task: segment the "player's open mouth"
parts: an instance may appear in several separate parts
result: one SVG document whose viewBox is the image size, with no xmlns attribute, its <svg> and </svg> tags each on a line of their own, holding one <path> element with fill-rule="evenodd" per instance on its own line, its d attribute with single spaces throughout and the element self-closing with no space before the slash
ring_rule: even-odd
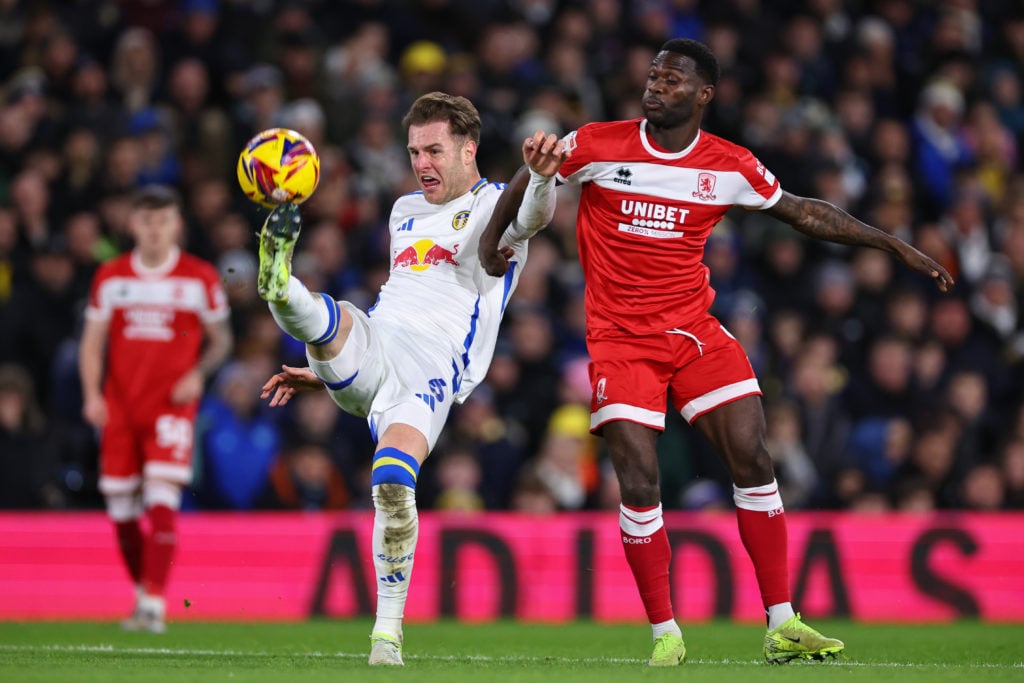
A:
<svg viewBox="0 0 1024 683">
<path fill-rule="evenodd" d="M 441 185 L 440 180 L 431 176 L 422 176 L 420 179 L 420 184 L 424 191 L 432 190 L 437 188 Z"/>
</svg>

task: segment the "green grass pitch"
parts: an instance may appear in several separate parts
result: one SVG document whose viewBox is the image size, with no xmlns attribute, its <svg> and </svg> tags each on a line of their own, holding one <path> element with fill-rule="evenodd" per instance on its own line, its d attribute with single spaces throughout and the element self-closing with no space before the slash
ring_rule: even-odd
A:
<svg viewBox="0 0 1024 683">
<path fill-rule="evenodd" d="M 647 625 L 608 625 L 586 622 L 557 625 L 540 625 L 505 622 L 474 624 L 444 622 L 407 624 L 404 670 L 367 667 L 369 620 L 334 621 L 326 620 L 287 624 L 171 623 L 165 635 L 123 633 L 115 623 L 0 623 L 0 680 L 9 683 L 52 681 L 66 683 L 160 683 L 222 681 L 288 683 L 402 681 L 450 683 L 504 681 L 556 681 L 560 683 L 651 681 L 768 682 L 839 681 L 1024 681 L 1024 626 L 960 622 L 948 625 L 886 625 L 810 620 L 820 630 L 847 642 L 847 656 L 834 662 L 767 666 L 761 659 L 762 628 L 723 621 L 683 625 L 689 654 L 682 669 L 649 669 L 645 664 L 652 643 Z"/>
</svg>

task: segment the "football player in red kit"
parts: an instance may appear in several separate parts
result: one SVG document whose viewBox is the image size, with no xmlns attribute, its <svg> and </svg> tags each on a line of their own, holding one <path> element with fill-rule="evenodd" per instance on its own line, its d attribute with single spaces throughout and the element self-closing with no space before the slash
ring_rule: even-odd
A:
<svg viewBox="0 0 1024 683">
<path fill-rule="evenodd" d="M 712 227 L 735 205 L 767 213 L 811 238 L 887 250 L 910 268 L 932 278 L 943 292 L 954 284 L 948 272 L 932 259 L 898 238 L 865 224 L 825 201 L 792 195 L 782 189 L 777 178 L 747 149 L 701 130 L 703 110 L 713 98 L 720 68 L 714 55 L 704 44 L 686 38 L 666 41 L 651 63 L 642 102 L 644 118 L 584 125 L 564 138 L 567 157 L 556 177 L 561 182 L 582 186 L 577 221 L 579 256 L 586 280 L 585 306 L 592 387 L 591 430 L 603 436 L 621 488 L 620 529 L 625 553 L 654 633 L 651 666 L 679 665 L 685 658 L 685 645 L 670 600 L 669 566 L 671 551 L 663 524 L 655 443 L 664 426 L 667 397 L 684 418 L 710 440 L 731 475 L 740 536 L 753 564 L 768 622 L 763 647 L 766 661 L 778 663 L 797 658 L 819 659 L 840 654 L 845 644 L 806 625 L 792 607 L 788 574 L 786 516 L 765 442 L 765 424 L 759 384 L 743 348 L 708 311 L 714 296 L 702 257 Z M 501 275 L 506 265 L 497 245 L 510 210 L 499 205 L 480 243 L 480 257 L 490 275 Z M 511 183 L 504 202 L 518 195 L 528 175 L 521 170 Z"/>
<path fill-rule="evenodd" d="M 178 192 L 166 186 L 149 186 L 136 192 L 127 223 L 136 243 L 132 251 L 102 265 L 93 280 L 80 346 L 79 362 L 86 420 L 101 431 L 99 487 L 115 529 L 123 560 L 136 587 L 136 608 L 123 625 L 127 630 L 165 631 L 165 590 L 176 544 L 176 518 L 183 487 L 191 481 L 194 420 L 206 378 L 224 361 L 232 346 L 226 298 L 215 266 L 179 249 L 183 223 Z M 146 529 L 139 524 L 145 515 Z"/>
</svg>

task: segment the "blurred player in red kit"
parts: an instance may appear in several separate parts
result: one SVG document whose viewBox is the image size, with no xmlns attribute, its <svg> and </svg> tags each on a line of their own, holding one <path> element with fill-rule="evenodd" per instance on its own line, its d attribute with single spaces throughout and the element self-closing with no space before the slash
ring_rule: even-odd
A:
<svg viewBox="0 0 1024 683">
<path fill-rule="evenodd" d="M 101 431 L 99 487 L 114 525 L 123 560 L 136 587 L 136 607 L 131 617 L 123 622 L 125 629 L 155 632 L 165 631 L 165 590 L 176 544 L 176 517 L 181 504 L 182 488 L 191 481 L 194 420 L 206 378 L 225 360 L 232 346 L 226 298 L 215 266 L 182 251 L 178 245 L 184 225 L 178 193 L 172 188 L 154 185 L 140 189 L 134 197 L 128 221 L 135 244 L 134 250 L 102 265 L 93 280 L 80 347 L 79 359 L 84 419 Z M 139 524 L 144 514 L 148 522 L 146 530 Z"/>
<path fill-rule="evenodd" d="M 733 205 L 763 211 L 811 238 L 887 250 L 910 268 L 932 278 L 943 292 L 953 285 L 952 278 L 939 264 L 900 239 L 865 224 L 827 202 L 785 193 L 776 177 L 746 149 L 700 129 L 704 109 L 713 98 L 719 73 L 717 59 L 704 44 L 686 38 L 666 41 L 651 63 L 642 102 L 645 118 L 585 125 L 563 138 L 567 155 L 556 180 L 582 186 L 577 223 L 579 256 L 586 280 L 587 337 L 592 387 L 591 430 L 604 437 L 621 488 L 620 525 L 623 547 L 654 634 L 653 666 L 677 665 L 685 659 L 685 645 L 671 605 L 669 573 L 671 551 L 663 524 L 655 441 L 663 430 L 668 397 L 686 420 L 709 439 L 731 474 L 740 537 L 753 563 L 767 619 L 763 652 L 772 663 L 837 656 L 845 645 L 806 626 L 792 607 L 788 574 L 786 516 L 765 442 L 765 424 L 759 384 L 743 348 L 708 311 L 714 298 L 702 254 L 711 229 Z M 499 205 L 479 244 L 479 255 L 489 275 L 501 275 L 506 265 L 497 245 L 511 209 Z M 516 197 L 526 178 L 521 169 L 502 202 Z"/>
</svg>

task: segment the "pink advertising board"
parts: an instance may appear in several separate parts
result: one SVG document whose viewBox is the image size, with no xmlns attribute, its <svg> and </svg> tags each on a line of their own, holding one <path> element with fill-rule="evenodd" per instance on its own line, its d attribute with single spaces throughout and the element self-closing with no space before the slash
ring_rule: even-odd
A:
<svg viewBox="0 0 1024 683">
<path fill-rule="evenodd" d="M 940 622 L 967 616 L 993 622 L 1024 622 L 1024 514 L 873 515 L 788 513 L 792 586 L 797 607 L 807 616 L 848 617 L 862 621 Z M 551 623 L 580 618 L 604 621 L 643 621 L 643 612 L 620 547 L 615 513 L 588 513 L 542 517 L 497 513 L 466 515 L 423 512 L 420 518 L 420 537 L 407 616 L 418 622 L 447 617 L 479 622 L 504 617 Z M 168 595 L 170 618 L 181 620 L 299 620 L 314 615 L 341 618 L 373 612 L 375 581 L 369 555 L 371 512 L 356 511 L 337 514 L 266 513 L 182 515 L 179 530 L 180 543 Z M 120 564 L 110 524 L 101 513 L 2 513 L 0 523 L 0 619 L 115 619 L 130 611 L 133 591 Z M 674 553 L 672 575 L 674 602 L 682 620 L 698 621 L 717 617 L 756 622 L 763 618 L 755 580 L 731 513 L 667 513 L 665 520 Z"/>
</svg>

